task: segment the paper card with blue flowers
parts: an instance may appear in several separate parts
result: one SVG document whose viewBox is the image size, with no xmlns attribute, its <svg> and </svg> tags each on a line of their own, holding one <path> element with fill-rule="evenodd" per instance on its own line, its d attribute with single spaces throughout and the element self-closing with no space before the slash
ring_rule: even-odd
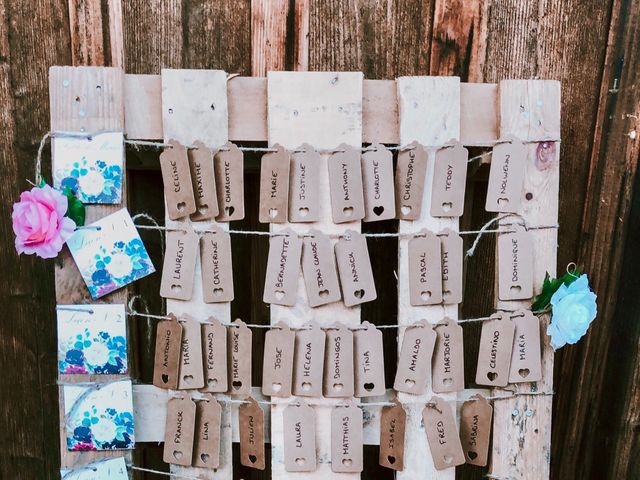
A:
<svg viewBox="0 0 640 480">
<path fill-rule="evenodd" d="M 87 451 L 133 449 L 135 444 L 132 393 L 132 385 L 129 379 L 102 384 L 96 384 L 92 386 L 84 386 L 64 385 L 63 390 L 67 445 L 69 451 Z"/>
<path fill-rule="evenodd" d="M 60 470 L 62 480 L 128 480 L 127 466 L 124 457 L 120 457 L 101 460 L 87 465 L 83 467 L 76 468 L 72 470 Z"/>
<path fill-rule="evenodd" d="M 126 323 L 125 308 L 124 304 L 88 304 L 86 305 L 58 305 L 57 310 L 58 342 L 58 365 L 60 374 L 128 374 Z"/>
<path fill-rule="evenodd" d="M 122 209 L 76 231 L 67 243 L 73 257 L 93 298 L 99 298 L 156 271 L 127 209 Z"/>
<path fill-rule="evenodd" d="M 68 187 L 83 203 L 94 204 L 120 204 L 122 195 L 122 191 L 124 156 L 124 141 L 123 132 L 104 132 L 85 138 L 57 136 L 52 143 L 54 164 L 53 169 L 54 188 L 61 189 Z"/>
</svg>

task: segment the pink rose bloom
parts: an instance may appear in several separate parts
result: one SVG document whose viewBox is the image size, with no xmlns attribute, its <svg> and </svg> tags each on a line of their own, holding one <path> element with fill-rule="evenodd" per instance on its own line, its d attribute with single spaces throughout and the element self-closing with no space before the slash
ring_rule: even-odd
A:
<svg viewBox="0 0 640 480">
<path fill-rule="evenodd" d="M 43 258 L 53 258 L 57 256 L 66 241 L 73 233 L 76 226 L 73 220 L 64 216 L 68 207 L 68 201 L 65 195 L 46 184 L 42 187 L 35 187 L 29 191 L 23 192 L 20 196 L 20 201 L 14 204 L 12 213 L 13 229 L 16 236 L 15 246 L 18 253 L 35 254 Z"/>
</svg>

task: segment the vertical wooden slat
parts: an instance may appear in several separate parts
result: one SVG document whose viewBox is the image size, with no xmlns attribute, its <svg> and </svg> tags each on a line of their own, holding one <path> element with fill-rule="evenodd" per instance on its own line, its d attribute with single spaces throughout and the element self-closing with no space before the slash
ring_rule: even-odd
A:
<svg viewBox="0 0 640 480">
<path fill-rule="evenodd" d="M 550 473 L 551 425 L 552 396 L 541 395 L 537 396 L 522 396 L 494 402 L 493 449 L 491 459 L 491 473 L 496 476 L 531 480 L 548 478 Z M 560 138 L 560 83 L 555 81 L 521 80 L 504 80 L 499 85 L 500 99 L 501 139 L 512 133 L 524 141 L 533 142 L 548 138 Z M 555 225 L 558 219 L 559 163 L 559 143 L 542 142 L 528 144 L 527 151 L 525 180 L 522 196 L 522 204 L 518 213 L 529 226 L 542 226 Z M 546 273 L 556 277 L 557 245 L 558 229 L 528 230 L 533 240 L 534 270 L 534 295 L 539 293 Z M 539 382 L 510 385 L 509 388 L 518 392 L 553 392 L 553 352 L 546 332 L 549 316 L 544 314 L 541 318 L 542 356 L 543 379 Z M 506 302 L 497 300 L 497 308 L 504 309 L 530 308 L 531 300 Z M 518 223 L 518 219 L 506 218 L 500 224 Z"/>
<path fill-rule="evenodd" d="M 287 18 L 289 14 L 290 0 L 251 0 L 252 60 L 252 76 L 266 76 L 267 72 L 273 70 L 285 70 L 286 52 Z"/>
<path fill-rule="evenodd" d="M 219 70 L 162 70 L 162 99 L 163 129 L 165 141 L 174 139 L 189 147 L 196 141 L 200 141 L 211 148 L 221 147 L 228 139 L 228 127 L 226 72 Z M 167 299 L 167 312 L 173 312 L 178 316 L 186 314 L 199 321 L 205 321 L 210 315 L 224 323 L 230 323 L 230 303 L 203 303 L 201 264 L 198 254 L 194 279 L 193 299 L 186 301 Z M 231 430 L 231 406 L 227 403 L 222 403 L 222 418 L 220 456 L 220 469 L 212 470 L 171 465 L 171 472 L 188 476 L 199 476 L 208 480 L 230 478 L 233 472 Z M 175 228 L 184 228 L 191 222 L 188 218 L 173 222 L 167 216 L 164 221 L 167 226 Z M 210 229 L 217 223 L 213 221 L 194 222 L 198 229 Z M 218 224 L 227 229 L 229 224 Z M 213 103 L 216 108 L 210 108 Z"/>
<path fill-rule="evenodd" d="M 399 109 L 400 143 L 404 145 L 416 141 L 426 146 L 435 147 L 446 143 L 452 139 L 458 139 L 460 134 L 460 81 L 458 77 L 399 77 L 397 81 Z M 401 402 L 412 403 L 405 406 L 407 413 L 404 470 L 396 475 L 401 479 L 411 479 L 426 476 L 438 479 L 455 479 L 455 467 L 437 472 L 430 454 L 422 419 L 423 406 L 416 402 L 427 402 L 433 394 L 429 380 L 425 393 L 420 396 L 398 392 L 398 397 Z M 399 239 L 398 256 L 398 323 L 402 325 L 412 324 L 423 319 L 433 324 L 447 317 L 458 320 L 458 305 L 438 305 L 417 307 L 411 306 L 409 297 L 408 250 L 409 237 Z M 430 148 L 420 220 L 412 221 L 400 220 L 399 233 L 406 234 L 426 228 L 436 233 L 446 228 L 456 231 L 459 226 L 458 218 L 435 218 L 430 215 L 431 194 L 436 148 Z M 457 394 L 439 394 L 443 399 L 456 401 Z M 398 344 L 401 345 L 404 331 L 401 327 L 398 331 Z M 455 408 L 454 402 L 450 407 Z"/>
<path fill-rule="evenodd" d="M 268 72 L 268 123 L 270 144 L 278 143 L 291 150 L 306 141 L 317 149 L 332 149 L 343 143 L 360 148 L 362 140 L 362 93 L 363 77 L 361 73 L 343 73 L 321 72 L 309 73 L 295 72 Z M 339 403 L 337 399 L 314 398 L 313 402 L 323 403 L 327 406 L 314 406 L 316 414 L 316 435 L 318 458 L 318 467 L 315 472 L 303 474 L 288 473 L 284 471 L 283 405 L 272 405 L 272 478 L 284 479 L 333 478 L 358 478 L 358 474 L 334 474 L 331 470 L 331 437 L 330 406 Z M 347 308 L 341 301 L 314 309 L 309 307 L 303 280 L 300 275 L 296 304 L 292 307 L 271 305 L 271 322 L 284 321 L 292 326 L 299 326 L 313 319 L 322 326 L 328 326 L 338 321 L 348 325 L 357 325 L 360 321 L 360 307 Z M 359 231 L 361 222 L 334 224 L 331 216 L 327 161 L 329 155 L 322 155 L 320 171 L 320 191 L 318 202 L 320 206 L 320 221 L 307 224 L 271 225 L 273 232 L 289 226 L 297 232 L 307 232 L 311 227 L 330 234 L 338 234 L 348 229 Z M 295 116 L 290 113 L 294 110 L 298 112 Z M 316 125 L 324 125 L 320 130 Z"/>
</svg>

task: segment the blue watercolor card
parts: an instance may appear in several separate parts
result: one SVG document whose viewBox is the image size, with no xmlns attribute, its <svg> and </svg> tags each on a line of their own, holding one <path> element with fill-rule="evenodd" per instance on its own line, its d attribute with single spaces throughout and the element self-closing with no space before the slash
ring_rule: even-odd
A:
<svg viewBox="0 0 640 480">
<path fill-rule="evenodd" d="M 107 459 L 94 462 L 83 467 L 79 467 L 72 470 L 60 470 L 62 480 L 129 480 L 126 463 L 124 457 L 117 457 L 119 458 Z"/>
</svg>

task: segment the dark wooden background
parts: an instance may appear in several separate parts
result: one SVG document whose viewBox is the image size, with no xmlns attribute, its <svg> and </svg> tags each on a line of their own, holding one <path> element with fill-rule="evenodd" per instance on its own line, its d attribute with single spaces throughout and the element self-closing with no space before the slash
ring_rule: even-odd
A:
<svg viewBox="0 0 640 480">
<path fill-rule="evenodd" d="M 159 73 L 160 68 L 220 68 L 232 73 L 263 76 L 269 69 L 362 70 L 368 79 L 388 79 L 403 75 L 458 75 L 466 82 L 495 82 L 505 78 L 549 78 L 563 81 L 559 257 L 559 271 L 573 260 L 586 269 L 598 294 L 599 315 L 588 336 L 577 345 L 565 347 L 556 356 L 552 469 L 554 479 L 640 479 L 639 443 L 640 419 L 640 291 L 639 286 L 640 200 L 638 175 L 640 98 L 640 0 L 222 0 L 212 1 L 141 0 L 0 0 L 0 208 L 0 302 L 4 314 L 0 319 L 0 479 L 58 479 L 59 455 L 53 262 L 15 255 L 10 217 L 11 205 L 32 178 L 36 149 L 49 124 L 47 75 L 50 65 L 116 65 L 131 73 Z M 237 300 L 232 305 L 233 314 L 253 323 L 268 323 L 268 308 L 260 301 L 266 248 L 263 240 L 234 239 Z M 144 211 L 163 219 L 161 180 L 157 170 L 144 170 L 158 155 L 153 152 L 129 152 L 129 203 L 132 213 Z M 363 317 L 378 323 L 395 322 L 395 241 L 377 240 L 370 242 L 377 282 L 382 286 L 379 299 L 363 308 Z M 477 254 L 466 265 L 467 279 L 462 318 L 490 313 L 493 297 L 493 241 L 484 240 Z M 140 381 L 150 382 L 153 324 L 139 319 L 130 320 L 138 340 L 133 352 Z M 483 212 L 486 171 L 479 170 L 470 185 L 463 227 L 477 226 L 489 217 Z M 257 170 L 249 168 L 246 175 L 248 213 L 240 228 L 257 228 Z M 133 289 L 144 295 L 152 312 L 161 310 L 156 276 L 138 283 Z M 366 478 L 390 478 L 390 474 L 375 466 L 375 447 L 367 447 Z M 157 446 L 145 446 L 135 460 L 160 469 Z M 156 232 L 146 232 L 143 237 L 159 266 L 159 239 Z M 479 335 L 476 325 L 465 329 L 465 348 L 472 351 Z M 458 478 L 482 478 L 483 469 L 465 467 L 458 469 Z M 237 478 L 269 478 L 269 474 L 236 470 Z M 390 359 L 395 350 L 394 333 L 386 333 L 386 354 Z M 369 230 L 394 231 L 395 221 L 367 226 Z M 472 373 L 474 355 L 470 353 L 466 367 Z M 249 156 L 247 164 L 256 166 L 259 158 Z"/>
</svg>

